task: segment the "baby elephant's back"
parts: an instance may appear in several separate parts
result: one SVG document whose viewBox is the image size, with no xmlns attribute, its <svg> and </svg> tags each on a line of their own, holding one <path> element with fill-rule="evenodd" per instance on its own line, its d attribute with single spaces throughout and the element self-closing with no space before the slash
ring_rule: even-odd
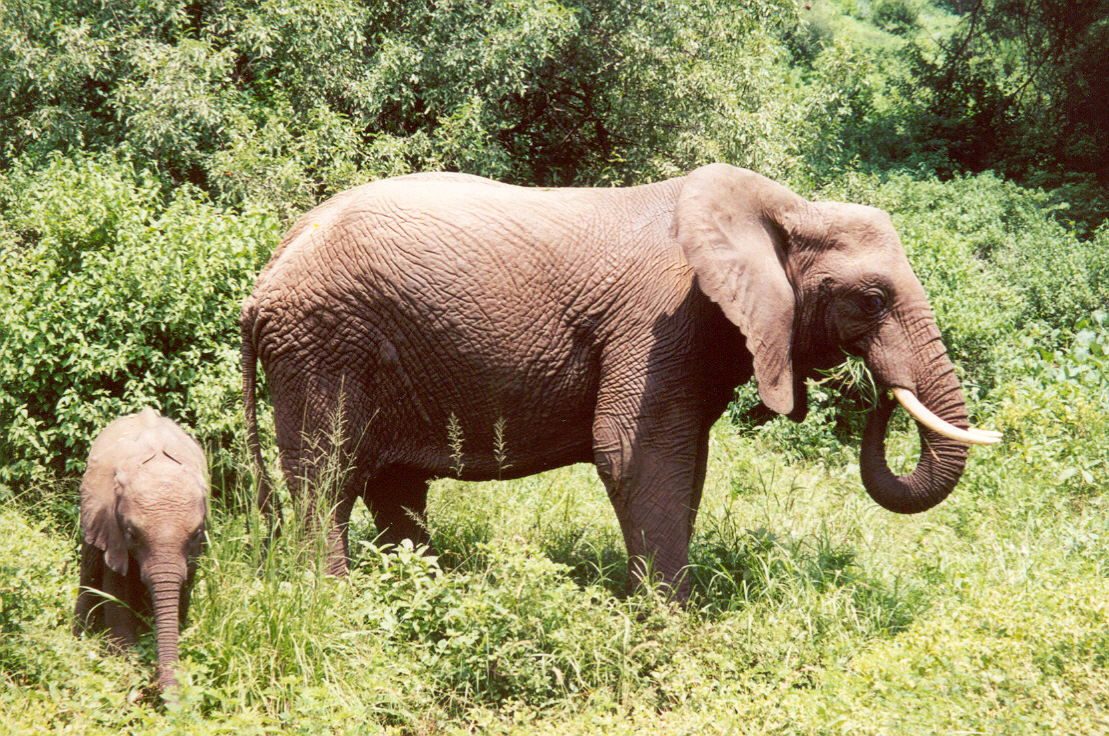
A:
<svg viewBox="0 0 1109 736">
<path fill-rule="evenodd" d="M 157 413 L 154 409 L 147 407 L 138 412 L 118 418 L 108 425 L 97 437 L 92 444 L 86 474 L 107 471 L 126 461 L 141 463 L 153 456 L 163 454 L 206 479 L 206 458 L 200 445 L 174 421 Z"/>
</svg>

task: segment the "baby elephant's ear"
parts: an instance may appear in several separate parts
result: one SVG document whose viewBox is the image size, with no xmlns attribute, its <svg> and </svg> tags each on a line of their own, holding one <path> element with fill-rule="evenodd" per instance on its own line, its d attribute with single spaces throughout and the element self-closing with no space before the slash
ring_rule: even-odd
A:
<svg viewBox="0 0 1109 736">
<path fill-rule="evenodd" d="M 722 164 L 712 164 L 689 173 L 677 200 L 671 234 L 682 247 L 683 254 L 695 272 L 699 286 L 746 338 L 762 403 L 779 414 L 803 414 L 804 406 L 795 406 L 795 397 L 804 397 L 796 388 L 793 364 L 793 344 L 795 313 L 795 294 L 785 269 L 790 224 L 809 203 L 789 190 L 753 172 Z"/>
<path fill-rule="evenodd" d="M 126 576 L 128 569 L 128 552 L 115 513 L 117 490 L 118 485 L 114 465 L 91 457 L 82 480 L 80 490 L 80 515 L 83 540 L 103 551 L 106 564 L 119 575 Z"/>
</svg>

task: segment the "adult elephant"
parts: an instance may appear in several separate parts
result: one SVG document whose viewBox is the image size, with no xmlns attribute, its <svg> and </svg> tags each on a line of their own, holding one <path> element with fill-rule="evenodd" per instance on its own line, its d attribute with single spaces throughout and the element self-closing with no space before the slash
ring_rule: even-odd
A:
<svg viewBox="0 0 1109 736">
<path fill-rule="evenodd" d="M 863 484 L 881 506 L 902 513 L 923 512 L 946 497 L 962 476 L 967 443 L 996 441 L 995 434 L 969 429 L 964 399 L 926 298 L 886 213 L 852 204 L 810 202 L 761 175 L 715 163 L 669 181 L 631 188 L 528 189 L 461 174 L 419 174 L 370 183 L 339 194 L 305 215 L 285 236 L 241 310 L 244 397 L 250 446 L 262 465 L 256 422 L 256 363 L 259 359 L 270 381 L 281 464 L 291 493 L 317 501 L 315 480 L 325 457 L 338 456 L 350 468 L 329 500 L 329 572 L 342 574 L 347 564 L 347 522 L 357 496 L 366 500 L 386 541 L 427 539 L 422 523 L 429 481 L 441 475 L 471 480 L 518 477 L 577 462 L 595 463 L 616 512 L 637 581 L 652 571 L 685 599 L 688 547 L 705 477 L 709 432 L 740 385 L 754 375 L 763 404 L 800 422 L 806 412 L 805 378 L 842 361 L 846 352 L 862 357 L 880 383 L 907 398 L 923 437 L 921 459 L 912 474 L 898 478 L 888 470 L 882 444 L 893 403 L 885 399 L 868 424 L 862 447 Z M 268 509 L 269 485 L 263 483 L 259 504 Z"/>
</svg>

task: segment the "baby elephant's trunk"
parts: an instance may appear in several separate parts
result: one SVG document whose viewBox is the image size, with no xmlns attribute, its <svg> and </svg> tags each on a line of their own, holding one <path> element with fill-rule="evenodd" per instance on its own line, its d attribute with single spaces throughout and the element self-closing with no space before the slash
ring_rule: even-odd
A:
<svg viewBox="0 0 1109 736">
<path fill-rule="evenodd" d="M 158 682 L 164 698 L 168 701 L 176 701 L 178 684 L 175 671 L 179 655 L 179 646 L 180 604 L 185 575 L 181 565 L 172 563 L 164 567 L 155 567 L 150 571 L 148 586 L 151 593 L 153 603 L 157 649 L 158 673 Z"/>
</svg>

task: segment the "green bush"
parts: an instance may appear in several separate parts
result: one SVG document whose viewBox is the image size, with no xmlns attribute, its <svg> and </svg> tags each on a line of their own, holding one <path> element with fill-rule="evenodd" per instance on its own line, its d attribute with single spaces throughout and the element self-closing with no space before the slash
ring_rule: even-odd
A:
<svg viewBox="0 0 1109 736">
<path fill-rule="evenodd" d="M 239 422 L 238 309 L 280 233 L 276 219 L 258 212 L 233 215 L 207 204 L 201 194 L 187 186 L 165 195 L 154 178 L 131 165 L 105 156 L 55 160 L 45 171 L 17 169 L 0 180 L 0 424 L 7 440 L 0 448 L 0 483 L 17 490 L 49 474 L 72 474 L 82 470 L 91 438 L 113 418 L 149 404 L 193 430 L 199 440 L 212 446 L 226 446 Z"/>
<path fill-rule="evenodd" d="M 997 428 L 1006 432 L 1005 454 L 1024 462 L 1047 482 L 1074 494 L 1094 496 L 1109 486 L 1109 457 L 1104 450 L 1109 444 L 1109 332 L 1109 316 L 1102 310 L 1077 324 L 1073 332 L 1050 328 L 1042 324 L 1033 325 L 1008 346 L 1004 363 L 1007 380 L 995 393 Z"/>
<path fill-rule="evenodd" d="M 1108 700 L 1105 665 L 1109 658 L 1109 638 L 1102 623 L 1109 612 L 1109 587 L 1101 577 L 1018 584 L 1004 581 L 967 590 L 965 605 L 941 612 L 895 639 L 875 643 L 853 659 L 849 668 L 828 673 L 826 688 L 808 706 L 851 733 L 1097 733 L 1104 729 L 1104 709 Z"/>
<path fill-rule="evenodd" d="M 421 665 L 422 678 L 445 704 L 496 706 L 519 702 L 534 706 L 600 690 L 614 692 L 636 685 L 656 665 L 666 648 L 637 646 L 647 634 L 649 599 L 623 604 L 599 587 L 582 589 L 570 580 L 567 569 L 550 561 L 519 539 L 479 545 L 479 554 L 488 558 L 476 571 L 445 574 L 406 544 L 388 554 L 369 546 L 367 561 L 356 581 L 366 614 L 363 622 Z M 633 620 L 637 606 L 644 620 Z"/>
<path fill-rule="evenodd" d="M 182 657 L 188 684 L 183 692 L 205 712 L 224 713 L 245 707 L 263 709 L 267 717 L 293 723 L 306 717 L 316 696 L 332 709 L 351 702 L 354 720 L 409 723 L 439 712 L 455 716 L 476 708 L 537 708 L 586 696 L 641 687 L 650 672 L 666 655 L 665 619 L 656 615 L 649 599 L 621 602 L 600 587 L 581 588 L 570 580 L 565 567 L 551 562 L 519 538 L 478 545 L 480 559 L 459 570 L 443 569 L 436 558 L 407 544 L 382 549 L 367 541 L 357 542 L 352 572 L 342 581 L 323 575 L 319 548 L 283 537 L 264 559 L 258 559 L 258 547 L 244 548 L 238 518 L 229 517 L 214 523 L 213 544 L 203 562 L 193 603 L 194 621 L 183 641 Z M 640 647 L 648 637 L 656 643 Z"/>
<path fill-rule="evenodd" d="M 20 669 L 18 648 L 12 644 L 28 629 L 43 627 L 51 629 L 70 626 L 65 610 L 72 603 L 66 565 L 71 549 L 63 537 L 53 535 L 10 509 L 0 509 L 0 534 L 7 542 L 0 550 L 0 672 L 15 672 Z"/>
<path fill-rule="evenodd" d="M 516 182 L 548 185 L 643 180 L 687 165 L 675 152 L 691 137 L 703 146 L 721 143 L 722 108 L 763 84 L 763 37 L 795 18 L 794 4 L 781 0 L 662 2 L 528 0 L 506 3 L 460 0 L 430 4 L 421 0 L 385 3 L 336 0 L 321 3 L 169 0 L 156 6 L 12 1 L 0 6 L 0 96 L 8 105 L 0 123 L 0 164 L 27 158 L 40 165 L 54 152 L 127 150 L 176 183 L 192 182 L 222 204 L 265 203 L 298 210 L 365 178 L 430 169 L 460 170 Z"/>
<path fill-rule="evenodd" d="M 794 61 L 811 65 L 823 50 L 832 45 L 835 33 L 826 15 L 818 11 L 802 13 L 798 23 L 783 33 L 783 41 L 790 52 Z M 810 7 L 805 8 L 811 11 Z"/>
<path fill-rule="evenodd" d="M 905 33 L 918 26 L 919 10 L 911 0 L 878 0 L 872 5 L 871 17 L 874 24 L 883 29 L 893 33 Z"/>
</svg>

